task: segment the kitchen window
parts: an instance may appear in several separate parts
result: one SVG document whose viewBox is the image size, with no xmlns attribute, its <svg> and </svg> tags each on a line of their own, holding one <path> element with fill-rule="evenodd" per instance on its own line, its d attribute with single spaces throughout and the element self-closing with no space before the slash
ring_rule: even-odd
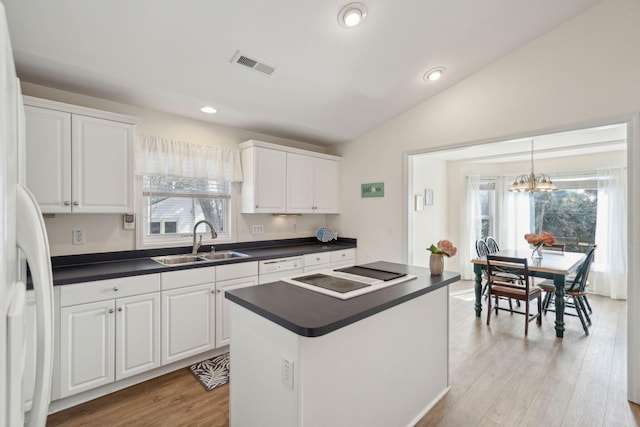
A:
<svg viewBox="0 0 640 427">
<path fill-rule="evenodd" d="M 169 244 L 191 244 L 194 224 L 203 219 L 213 224 L 220 240 L 229 239 L 229 208 L 231 197 L 231 186 L 230 182 L 191 178 L 185 178 L 161 176 L 144 176 L 142 181 L 143 211 L 141 216 L 143 229 L 142 236 L 144 245 Z M 197 230 L 205 236 L 206 243 L 208 231 L 207 227 L 203 226 Z"/>
<path fill-rule="evenodd" d="M 138 198 L 139 222 L 136 247 L 141 248 L 175 246 L 189 246 L 193 243 L 193 227 L 199 220 L 207 220 L 213 225 L 218 237 L 213 241 L 207 226 L 201 225 L 196 232 L 203 236 L 203 245 L 214 244 L 232 239 L 231 224 L 232 197 L 235 191 L 233 183 L 242 181 L 242 172 L 239 149 L 233 148 L 217 147 L 172 140 L 160 137 L 139 135 L 136 142 L 136 181 Z"/>
</svg>

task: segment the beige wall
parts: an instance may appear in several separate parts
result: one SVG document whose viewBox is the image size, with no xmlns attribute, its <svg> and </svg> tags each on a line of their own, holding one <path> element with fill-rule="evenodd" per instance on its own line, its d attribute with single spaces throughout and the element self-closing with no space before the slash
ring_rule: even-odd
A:
<svg viewBox="0 0 640 427">
<path fill-rule="evenodd" d="M 23 82 L 22 87 L 23 94 L 137 117 L 142 119 L 136 130 L 138 134 L 160 136 L 193 143 L 230 147 L 236 147 L 238 143 L 252 139 L 319 152 L 326 152 L 326 148 L 291 140 L 278 138 L 203 121 L 195 120 L 137 107 L 35 85 Z M 135 230 L 123 230 L 122 215 L 72 214 L 57 214 L 53 217 L 45 219 L 52 256 L 130 250 L 136 249 Z M 334 216 L 316 215 L 309 215 L 286 217 L 277 217 L 261 214 L 236 214 L 232 219 L 236 242 L 314 236 L 318 227 L 327 225 Z M 73 229 L 85 229 L 86 245 L 71 245 Z M 266 232 L 262 235 L 250 235 L 251 225 L 264 225 Z M 297 229 L 293 233 L 294 223 Z"/>
<path fill-rule="evenodd" d="M 334 148 L 333 153 L 343 156 L 343 170 L 342 215 L 337 219 L 336 227 L 358 240 L 358 261 L 365 262 L 383 259 L 402 262 L 407 261 L 407 240 L 402 232 L 406 227 L 406 168 L 403 163 L 406 153 L 542 134 L 585 127 L 640 110 L 640 56 L 636 54 L 640 45 L 640 2 L 633 0 L 607 0 L 475 74 L 432 99 L 400 115 L 356 140 Z M 359 183 L 385 181 L 385 197 L 372 204 L 370 200 L 359 198 Z M 454 211 L 441 233 L 443 237 L 453 235 L 458 226 Z"/>
</svg>

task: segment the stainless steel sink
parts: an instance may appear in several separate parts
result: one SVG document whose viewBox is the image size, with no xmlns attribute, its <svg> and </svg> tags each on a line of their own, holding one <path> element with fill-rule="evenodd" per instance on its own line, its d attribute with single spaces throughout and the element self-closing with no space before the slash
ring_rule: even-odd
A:
<svg viewBox="0 0 640 427">
<path fill-rule="evenodd" d="M 164 265 L 178 265 L 216 261 L 220 261 L 233 258 L 248 257 L 248 255 L 242 253 L 231 251 L 220 251 L 220 252 L 189 254 L 172 255 L 153 257 L 151 259 Z"/>
<path fill-rule="evenodd" d="M 206 260 L 198 255 L 185 254 L 183 255 L 170 255 L 166 256 L 152 257 L 151 259 L 159 263 L 166 265 L 176 265 L 193 263 L 202 262 Z"/>
<path fill-rule="evenodd" d="M 234 258 L 248 257 L 248 255 L 241 253 L 233 251 L 219 251 L 221 252 L 203 253 L 198 253 L 197 255 L 207 260 L 212 261 L 216 261 L 229 259 Z"/>
</svg>

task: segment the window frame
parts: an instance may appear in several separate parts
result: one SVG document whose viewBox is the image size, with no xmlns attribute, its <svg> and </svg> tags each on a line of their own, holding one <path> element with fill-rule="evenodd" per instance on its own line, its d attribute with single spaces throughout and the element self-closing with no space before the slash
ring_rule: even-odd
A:
<svg viewBox="0 0 640 427">
<path fill-rule="evenodd" d="M 193 242 L 193 233 L 158 234 L 152 235 L 147 234 L 146 230 L 149 225 L 148 214 L 148 204 L 149 196 L 144 196 L 143 191 L 142 176 L 136 176 L 135 185 L 136 209 L 137 224 L 136 239 L 136 249 L 148 249 L 170 247 L 177 247 L 192 246 Z M 237 184 L 232 182 L 230 185 L 231 194 L 224 205 L 224 220 L 227 229 L 225 233 L 220 232 L 215 239 L 212 239 L 208 227 L 202 226 L 198 227 L 197 236 L 202 236 L 202 245 L 214 245 L 235 242 L 235 212 L 237 212 L 237 203 L 239 192 Z"/>
</svg>

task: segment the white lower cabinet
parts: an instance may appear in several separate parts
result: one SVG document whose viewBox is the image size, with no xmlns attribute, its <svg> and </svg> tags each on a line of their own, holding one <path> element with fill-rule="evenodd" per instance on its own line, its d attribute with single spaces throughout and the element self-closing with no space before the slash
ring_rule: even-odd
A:
<svg viewBox="0 0 640 427">
<path fill-rule="evenodd" d="M 65 397 L 115 381 L 115 366 L 114 362 L 115 350 L 115 300 L 109 300 L 61 308 L 61 385 L 60 396 Z"/>
<path fill-rule="evenodd" d="M 162 343 L 162 364 L 166 364 L 215 348 L 215 332 L 214 328 L 215 316 L 215 283 L 210 283 L 162 292 L 162 308 L 163 312 L 162 321 L 163 338 Z"/>
<path fill-rule="evenodd" d="M 232 290 L 257 285 L 258 283 L 258 275 L 247 277 L 222 281 L 216 283 L 217 295 L 217 302 L 216 333 L 216 347 L 221 347 L 230 343 L 230 331 L 229 320 L 230 316 L 229 311 L 229 303 L 225 297 L 225 293 Z"/>
<path fill-rule="evenodd" d="M 355 264 L 355 249 L 346 249 L 337 251 L 309 254 L 305 255 L 304 262 L 304 271 L 305 273 L 327 269 L 334 269 L 352 266 Z"/>
<path fill-rule="evenodd" d="M 206 267 L 161 273 L 162 285 L 162 365 L 177 361 L 215 348 L 215 287 L 216 267 Z"/>
<path fill-rule="evenodd" d="M 64 398 L 160 366 L 160 277 L 156 274 L 62 286 L 60 301 L 60 397 Z"/>
<path fill-rule="evenodd" d="M 258 262 L 249 262 L 245 263 L 224 265 L 217 267 L 216 278 L 216 290 L 217 294 L 216 299 L 216 347 L 221 347 L 230 344 L 229 307 L 229 302 L 225 297 L 225 293 L 232 290 L 256 285 L 259 283 L 258 278 Z"/>
<path fill-rule="evenodd" d="M 141 295 L 116 300 L 116 365 L 115 379 L 119 380 L 160 366 L 160 292 Z"/>
</svg>

